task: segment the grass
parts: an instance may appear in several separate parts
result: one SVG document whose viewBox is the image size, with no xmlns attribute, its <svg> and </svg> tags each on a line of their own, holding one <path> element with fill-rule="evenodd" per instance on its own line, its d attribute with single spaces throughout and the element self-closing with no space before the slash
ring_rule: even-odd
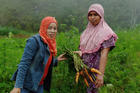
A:
<svg viewBox="0 0 140 93">
<path fill-rule="evenodd" d="M 109 56 L 105 74 L 105 85 L 101 88 L 100 89 L 100 93 L 139 93 L 140 91 L 140 73 L 139 75 L 140 69 L 140 34 L 139 27 L 126 31 L 123 30 L 118 32 L 117 34 L 119 38 L 116 44 L 116 48 L 112 50 L 109 54 Z M 14 82 L 10 81 L 10 79 L 17 67 L 17 64 L 19 64 L 25 45 L 27 37 L 25 38 L 18 38 L 12 37 L 14 38 L 9 38 L 5 36 L 4 38 L 0 38 L 0 69 L 0 93 L 9 93 L 9 92 L 14 86 Z M 69 64 L 71 60 L 67 60 L 69 61 L 64 61 L 59 63 L 58 66 L 53 69 L 53 73 L 51 89 L 51 93 L 85 93 L 86 91 L 86 87 L 82 80 L 81 80 L 77 86 L 75 83 L 75 75 L 74 68 L 69 65 Z M 78 50 L 80 34 L 79 35 L 78 29 L 72 28 L 72 30 L 65 33 L 62 32 L 57 34 L 57 43 L 58 55 L 65 52 L 64 47 L 65 46 L 67 46 L 67 48 L 73 50 L 71 51 Z"/>
</svg>

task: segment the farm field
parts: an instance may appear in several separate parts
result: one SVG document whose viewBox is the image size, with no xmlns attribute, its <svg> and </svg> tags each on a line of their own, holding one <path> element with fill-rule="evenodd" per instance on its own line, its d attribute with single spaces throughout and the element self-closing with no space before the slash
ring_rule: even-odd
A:
<svg viewBox="0 0 140 93">
<path fill-rule="evenodd" d="M 105 82 L 104 86 L 100 89 L 100 93 L 140 93 L 140 27 L 138 27 L 133 29 L 127 30 L 118 31 L 117 34 L 119 38 L 116 44 L 116 48 L 113 49 L 109 54 L 109 56 L 105 74 Z M 14 82 L 10 80 L 12 76 L 18 65 L 22 56 L 26 42 L 26 41 L 28 37 L 8 37 L 4 36 L 6 37 L 0 37 L 0 93 L 9 93 L 9 92 L 14 86 Z M 74 68 L 69 67 L 70 60 L 66 60 L 68 61 L 60 62 L 53 70 L 51 89 L 51 93 L 85 93 L 86 90 L 85 85 L 81 80 L 77 86 L 75 83 L 75 73 L 73 69 Z M 71 50 L 74 51 L 74 50 L 78 50 L 80 33 L 79 35 L 78 29 L 73 28 L 69 31 L 65 33 L 65 32 L 58 33 L 57 38 L 57 43 L 58 55 L 65 52 L 64 47 L 65 46 Z"/>
</svg>

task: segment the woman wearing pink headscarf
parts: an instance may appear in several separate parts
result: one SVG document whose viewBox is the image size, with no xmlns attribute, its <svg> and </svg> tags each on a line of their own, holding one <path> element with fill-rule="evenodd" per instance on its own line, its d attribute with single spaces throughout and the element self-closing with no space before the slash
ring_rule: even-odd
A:
<svg viewBox="0 0 140 93">
<path fill-rule="evenodd" d="M 43 93 L 44 90 L 49 91 L 46 93 L 50 93 L 50 90 L 51 78 L 53 66 L 57 66 L 57 64 L 58 62 L 66 59 L 63 55 L 65 54 L 62 54 L 56 58 L 55 57 L 57 53 L 56 44 L 57 23 L 56 19 L 53 17 L 45 17 L 42 21 L 40 27 L 39 34 L 35 35 L 28 39 L 25 47 L 23 55 L 17 70 L 14 74 L 12 78 L 12 80 L 15 80 L 15 85 L 13 89 L 10 93 Z"/>
<path fill-rule="evenodd" d="M 95 84 L 94 84 L 91 82 L 89 82 L 90 87 L 87 89 L 87 93 L 96 93 L 98 92 L 98 88 L 102 86 L 104 81 L 103 79 L 106 65 L 107 62 L 107 58 L 109 51 L 113 49 L 115 45 L 116 39 L 117 41 L 117 36 L 108 25 L 105 21 L 104 18 L 104 11 L 103 7 L 99 4 L 93 4 L 89 7 L 88 14 L 88 24 L 86 28 L 82 34 L 80 38 L 80 48 L 79 46 L 80 51 L 76 51 L 82 58 L 85 64 L 91 68 L 95 68 L 99 70 L 102 74 L 101 75 L 97 74 L 97 76 Z"/>
</svg>

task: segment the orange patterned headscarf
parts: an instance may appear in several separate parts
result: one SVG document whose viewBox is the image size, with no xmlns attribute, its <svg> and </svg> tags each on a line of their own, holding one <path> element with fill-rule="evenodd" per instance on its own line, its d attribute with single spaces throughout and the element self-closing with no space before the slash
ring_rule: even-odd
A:
<svg viewBox="0 0 140 93">
<path fill-rule="evenodd" d="M 49 46 L 50 51 L 54 57 L 57 53 L 56 44 L 56 38 L 54 38 L 52 39 L 47 36 L 47 32 L 46 32 L 48 28 L 51 23 L 56 23 L 57 26 L 57 22 L 55 18 L 53 17 L 47 16 L 49 17 L 45 17 L 42 21 L 40 27 L 39 33 L 41 37 L 43 40 L 43 42 Z"/>
</svg>

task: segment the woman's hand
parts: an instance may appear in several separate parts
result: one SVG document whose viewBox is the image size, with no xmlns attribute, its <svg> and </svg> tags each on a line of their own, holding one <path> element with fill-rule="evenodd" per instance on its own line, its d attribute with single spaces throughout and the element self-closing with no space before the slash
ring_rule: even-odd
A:
<svg viewBox="0 0 140 93">
<path fill-rule="evenodd" d="M 13 90 L 9 93 L 21 93 L 21 89 L 19 88 L 13 88 Z"/>
<path fill-rule="evenodd" d="M 74 51 L 74 53 L 76 53 L 81 57 L 82 56 L 82 52 L 80 51 Z"/>
<path fill-rule="evenodd" d="M 104 75 L 102 73 L 101 75 L 97 74 L 97 76 L 95 84 L 96 88 L 98 88 L 102 86 L 103 86 L 104 81 L 103 78 Z"/>
<path fill-rule="evenodd" d="M 58 61 L 59 63 L 59 61 L 63 61 L 67 59 L 64 55 L 66 54 L 62 54 L 57 57 Z"/>
</svg>

